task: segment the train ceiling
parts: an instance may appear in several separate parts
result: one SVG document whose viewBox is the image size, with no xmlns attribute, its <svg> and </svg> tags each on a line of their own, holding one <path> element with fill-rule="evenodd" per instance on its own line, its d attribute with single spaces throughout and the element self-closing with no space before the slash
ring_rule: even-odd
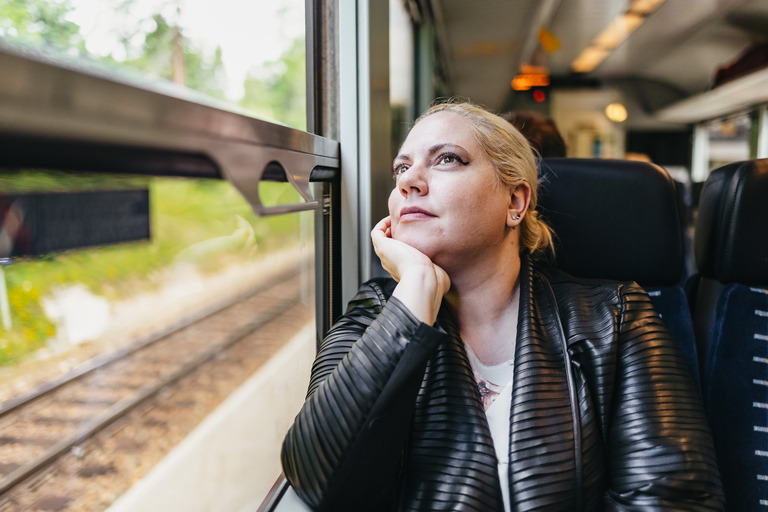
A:
<svg viewBox="0 0 768 512">
<path fill-rule="evenodd" d="M 673 100 L 696 94 L 710 87 L 716 69 L 733 60 L 754 43 L 768 40 L 768 0 L 667 0 L 596 68 L 588 73 L 574 74 L 571 69 L 572 62 L 615 17 L 625 12 L 630 4 L 628 0 L 422 0 L 418 4 L 428 8 L 434 21 L 442 66 L 451 94 L 463 96 L 496 109 L 504 109 L 509 99 L 511 80 L 524 62 L 546 66 L 553 78 L 568 81 L 594 79 L 605 81 L 656 83 Z M 559 44 L 559 50 L 546 52 L 539 41 L 539 27 L 547 29 Z"/>
</svg>

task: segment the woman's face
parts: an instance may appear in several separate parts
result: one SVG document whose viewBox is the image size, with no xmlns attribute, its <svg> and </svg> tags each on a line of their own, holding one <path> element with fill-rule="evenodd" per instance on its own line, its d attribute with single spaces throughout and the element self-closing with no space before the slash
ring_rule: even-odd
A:
<svg viewBox="0 0 768 512">
<path fill-rule="evenodd" d="M 474 139 L 467 120 L 459 114 L 444 111 L 427 116 L 411 130 L 394 162 L 396 185 L 389 198 L 392 237 L 418 249 L 450 273 L 449 269 L 475 258 L 507 241 L 509 230 L 508 219 L 519 212 L 515 208 L 515 201 L 508 189 L 498 183 L 495 170 L 489 157 Z"/>
</svg>

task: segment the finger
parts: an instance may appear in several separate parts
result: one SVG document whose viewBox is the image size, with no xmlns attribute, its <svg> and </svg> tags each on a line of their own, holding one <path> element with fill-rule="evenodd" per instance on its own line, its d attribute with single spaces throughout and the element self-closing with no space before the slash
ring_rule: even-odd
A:
<svg viewBox="0 0 768 512">
<path fill-rule="evenodd" d="M 385 240 L 389 238 L 383 231 L 374 229 L 371 233 L 371 238 L 372 242 L 375 247 L 380 244 Z"/>
</svg>

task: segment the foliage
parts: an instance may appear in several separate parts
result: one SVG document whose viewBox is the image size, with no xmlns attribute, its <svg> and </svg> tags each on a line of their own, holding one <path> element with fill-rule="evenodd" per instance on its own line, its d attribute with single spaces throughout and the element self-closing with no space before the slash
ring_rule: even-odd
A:
<svg viewBox="0 0 768 512">
<path fill-rule="evenodd" d="M 154 76 L 170 80 L 174 79 L 174 66 L 183 72 L 177 81 L 190 88 L 223 100 L 225 75 L 221 48 L 217 47 L 212 56 L 206 56 L 191 39 L 184 36 L 180 28 L 172 25 L 160 14 L 155 14 L 150 23 L 141 23 L 141 27 L 155 27 L 146 33 L 123 34 L 121 38 L 128 59 L 118 60 L 112 55 L 98 58 L 105 64 L 132 67 Z M 15 40 L 29 44 L 44 44 L 75 54 L 86 55 L 85 41 L 80 33 L 80 26 L 65 18 L 73 9 L 69 0 L 3 0 L 0 4 L 0 37 Z M 130 9 L 133 1 L 127 0 L 118 9 Z M 174 51 L 183 56 L 180 62 L 174 63 Z"/>
<path fill-rule="evenodd" d="M 169 21 L 164 15 L 158 13 L 121 36 L 125 59 L 109 55 L 97 58 L 105 64 L 112 66 L 127 66 L 164 79 L 173 80 L 176 71 L 176 81 L 190 88 L 219 99 L 225 99 L 224 89 L 226 79 L 221 46 L 217 47 L 212 55 L 207 55 L 189 38 L 185 36 L 182 28 Z M 278 60 L 267 62 L 251 70 L 244 81 L 244 95 L 239 105 L 255 113 L 299 129 L 306 128 L 305 73 L 305 47 L 303 38 L 297 38 Z M 86 55 L 85 42 L 76 23 L 65 19 L 73 9 L 70 0 L 1 0 L 0 5 L 0 37 L 30 43 L 42 43 L 77 54 Z M 136 0 L 115 1 L 116 11 L 129 11 Z"/>
<path fill-rule="evenodd" d="M 47 44 L 61 48 L 72 49 L 79 53 L 85 53 L 84 41 L 79 32 L 80 28 L 77 24 L 66 19 L 66 15 L 72 10 L 69 0 L 3 0 L 0 4 L 0 37 L 11 39 L 15 39 L 34 44 Z"/>
<path fill-rule="evenodd" d="M 305 72 L 305 45 L 303 37 L 295 40 L 292 45 L 278 60 L 267 62 L 260 67 L 250 71 L 244 83 L 245 91 L 244 96 L 240 103 L 242 107 L 269 118 L 277 120 L 295 128 L 306 129 L 306 95 Z"/>
<path fill-rule="evenodd" d="M 174 66 L 178 66 L 183 73 L 182 83 L 188 87 L 220 99 L 224 98 L 223 82 L 224 78 L 224 71 L 221 46 L 217 47 L 213 55 L 210 59 L 205 56 L 202 51 L 198 50 L 190 39 L 184 36 L 180 28 L 172 26 L 162 15 L 157 14 L 152 17 L 156 28 L 147 34 L 139 48 L 138 57 L 126 60 L 124 64 L 150 73 L 156 76 L 170 80 L 174 80 Z M 182 62 L 174 64 L 174 52 L 179 52 L 183 57 Z M 130 43 L 128 38 L 124 38 L 124 44 L 128 47 Z M 130 48 L 126 48 L 129 53 L 137 53 Z"/>
<path fill-rule="evenodd" d="M 7 333 L 0 325 L 0 365 L 9 364 L 44 346 L 47 339 L 55 335 L 55 326 L 45 315 L 41 300 L 57 287 L 81 283 L 97 294 L 112 300 L 120 300 L 160 285 L 165 272 L 179 261 L 193 262 L 202 271 L 214 272 L 231 263 L 252 258 L 255 251 L 262 252 L 297 242 L 299 230 L 299 214 L 265 218 L 256 217 L 247 203 L 229 183 L 220 181 L 111 176 L 100 174 L 79 174 L 49 171 L 20 171 L 0 173 L 0 189 L 6 193 L 36 191 L 99 190 L 149 187 L 152 240 L 105 247 L 75 250 L 39 258 L 20 258 L 5 269 L 13 328 Z M 225 76 L 221 47 L 208 56 L 177 26 L 160 13 L 144 21 L 133 32 L 121 35 L 126 58 L 90 56 L 110 65 L 126 65 L 165 79 L 176 78 L 189 88 L 223 99 Z M 251 71 L 246 80 L 242 107 L 300 129 L 305 129 L 305 100 L 304 41 L 299 38 L 280 58 Z M 78 55 L 88 55 L 78 24 L 66 19 L 73 8 L 69 0 L 0 0 L 0 38 L 53 47 Z M 288 184 L 267 183 L 261 197 L 266 203 L 295 202 L 300 199 Z M 129 11 L 135 0 L 116 0 L 115 9 Z"/>
<path fill-rule="evenodd" d="M 139 175 L 110 175 L 99 173 L 76 173 L 50 170 L 42 171 L 10 171 L 4 170 L 0 175 L 0 190 L 6 193 L 41 192 L 103 190 L 117 190 L 145 188 L 149 185 L 151 178 Z"/>
<path fill-rule="evenodd" d="M 40 290 L 33 287 L 29 281 L 25 281 L 14 286 L 9 286 L 8 293 L 8 298 L 12 313 L 13 329 L 9 332 L 5 332 L 0 341 L 0 366 L 14 362 L 31 351 L 44 347 L 47 339 L 55 335 L 55 326 L 46 316 L 40 303 Z M 17 284 L 11 279 L 9 283 Z"/>
</svg>

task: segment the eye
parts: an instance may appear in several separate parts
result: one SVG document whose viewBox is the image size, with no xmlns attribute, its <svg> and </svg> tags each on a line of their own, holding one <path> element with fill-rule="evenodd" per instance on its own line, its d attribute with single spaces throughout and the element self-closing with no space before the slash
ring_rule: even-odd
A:
<svg viewBox="0 0 768 512">
<path fill-rule="evenodd" d="M 448 165 L 453 164 L 459 163 L 466 166 L 466 162 L 462 161 L 458 156 L 452 153 L 444 153 L 438 157 L 438 164 Z"/>
<path fill-rule="evenodd" d="M 395 179 L 400 175 L 406 171 L 409 167 L 407 164 L 402 163 L 394 166 L 393 171 L 393 179 Z"/>
</svg>

